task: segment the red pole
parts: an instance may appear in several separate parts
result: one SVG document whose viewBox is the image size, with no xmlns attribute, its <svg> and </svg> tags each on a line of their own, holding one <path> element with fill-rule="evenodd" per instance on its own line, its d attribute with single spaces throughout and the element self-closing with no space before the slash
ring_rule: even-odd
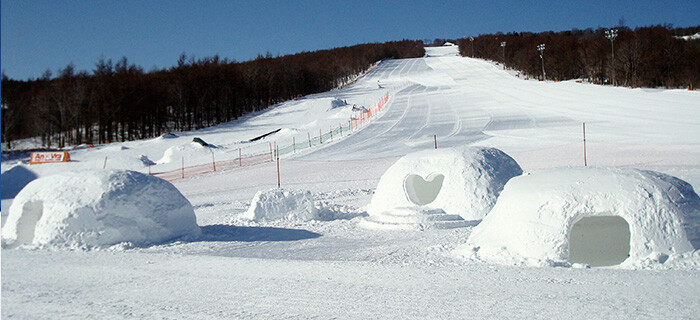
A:
<svg viewBox="0 0 700 320">
<path fill-rule="evenodd" d="M 280 170 L 279 161 L 280 163 L 279 154 L 279 148 L 277 145 L 276 149 L 277 157 L 276 156 L 277 164 L 277 176 L 278 188 L 282 187 L 281 186 L 280 177 Z"/>
<path fill-rule="evenodd" d="M 583 124 L 583 142 L 584 160 L 584 166 L 587 166 L 586 146 L 586 142 L 585 127 L 585 121 Z"/>
<path fill-rule="evenodd" d="M 213 151 L 212 153 L 212 157 L 213 171 L 216 171 L 215 161 L 215 157 Z"/>
<path fill-rule="evenodd" d="M 181 170 L 183 180 L 185 176 L 184 175 L 184 156 L 180 159 L 182 159 L 181 164 L 182 162 Z"/>
<path fill-rule="evenodd" d="M 437 149 L 437 144 L 436 135 L 434 135 L 434 148 Z"/>
<path fill-rule="evenodd" d="M 242 166 L 242 157 L 241 148 L 239 148 L 239 166 Z"/>
</svg>

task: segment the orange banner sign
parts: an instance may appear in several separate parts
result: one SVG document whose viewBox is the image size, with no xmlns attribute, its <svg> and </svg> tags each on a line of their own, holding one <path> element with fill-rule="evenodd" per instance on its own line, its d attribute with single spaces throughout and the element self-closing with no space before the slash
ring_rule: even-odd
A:
<svg viewBox="0 0 700 320">
<path fill-rule="evenodd" d="M 32 152 L 30 156 L 30 164 L 53 163 L 66 162 L 70 162 L 70 156 L 68 152 Z"/>
</svg>

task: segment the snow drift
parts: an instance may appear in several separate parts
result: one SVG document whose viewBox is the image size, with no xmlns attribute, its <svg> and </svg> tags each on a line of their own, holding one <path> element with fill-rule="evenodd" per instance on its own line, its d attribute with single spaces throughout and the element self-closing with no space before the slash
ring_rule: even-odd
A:
<svg viewBox="0 0 700 320">
<path fill-rule="evenodd" d="M 522 169 L 510 156 L 495 148 L 470 147 L 468 148 L 449 148 L 434 150 L 427 150 L 409 154 L 401 158 L 383 174 L 367 211 L 369 215 L 368 222 L 382 223 L 402 228 L 409 224 L 418 224 L 421 229 L 428 224 L 443 223 L 450 220 L 445 227 L 464 226 L 464 223 L 456 223 L 457 220 L 481 220 L 494 204 L 502 188 L 509 179 L 522 173 Z"/>
<path fill-rule="evenodd" d="M 647 264 L 651 259 L 661 264 L 670 256 L 692 251 L 700 245 L 699 228 L 700 200 L 689 184 L 679 179 L 656 172 L 628 169 L 581 168 L 577 169 L 559 169 L 530 174 L 512 179 L 505 187 L 492 211 L 473 231 L 465 245 L 457 250 L 458 254 L 481 260 L 498 263 L 521 265 L 572 265 L 578 263 L 593 266 L 608 266 L 620 264 L 624 267 L 632 267 L 638 264 Z"/>
<path fill-rule="evenodd" d="M 2 230 L 3 247 L 11 248 L 25 244 L 76 248 L 83 247 L 102 247 L 124 242 L 130 242 L 137 245 L 157 243 L 182 236 L 198 236 L 200 232 L 192 206 L 173 185 L 161 179 L 132 171 L 93 171 L 77 173 L 62 173 L 37 179 L 28 184 L 15 198 L 11 206 L 7 221 Z"/>
<path fill-rule="evenodd" d="M 292 220 L 297 221 L 308 221 L 318 219 L 318 211 L 314 204 L 313 198 L 310 191 L 299 191 L 284 189 L 272 189 L 266 190 L 258 191 L 254 197 L 244 217 L 251 220 L 258 221 Z"/>
</svg>

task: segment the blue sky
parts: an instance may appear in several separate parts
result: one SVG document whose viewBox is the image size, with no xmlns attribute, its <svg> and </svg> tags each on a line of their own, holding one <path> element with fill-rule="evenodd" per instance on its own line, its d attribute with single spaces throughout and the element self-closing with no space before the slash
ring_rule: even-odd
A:
<svg viewBox="0 0 700 320">
<path fill-rule="evenodd" d="M 286 54 L 371 42 L 411 39 L 455 38 L 486 33 L 580 29 L 615 26 L 622 17 L 629 27 L 668 23 L 681 27 L 699 25 L 700 0 L 686 1 L 453 1 L 303 1 L 206 1 L 119 1 L 1 0 L 1 68 L 9 76 L 16 79 L 38 78 L 47 68 L 54 72 L 72 62 L 80 70 L 92 70 L 96 61 L 102 56 L 115 61 L 123 56 L 146 70 L 173 66 L 182 51 L 200 58 L 217 54 L 242 61 L 252 59 L 259 53 Z"/>
</svg>

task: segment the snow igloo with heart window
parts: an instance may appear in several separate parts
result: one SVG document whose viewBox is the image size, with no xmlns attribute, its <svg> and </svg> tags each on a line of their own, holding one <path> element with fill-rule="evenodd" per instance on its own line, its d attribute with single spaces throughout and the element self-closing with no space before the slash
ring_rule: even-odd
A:
<svg viewBox="0 0 700 320">
<path fill-rule="evenodd" d="M 362 220 L 360 225 L 367 228 L 384 229 L 406 229 L 453 228 L 473 225 L 474 221 L 481 220 L 489 212 L 507 181 L 513 177 L 522 174 L 522 170 L 515 160 L 500 150 L 494 148 L 476 147 L 465 147 L 421 151 L 409 154 L 399 159 L 382 176 L 367 211 L 369 216 Z"/>
</svg>

